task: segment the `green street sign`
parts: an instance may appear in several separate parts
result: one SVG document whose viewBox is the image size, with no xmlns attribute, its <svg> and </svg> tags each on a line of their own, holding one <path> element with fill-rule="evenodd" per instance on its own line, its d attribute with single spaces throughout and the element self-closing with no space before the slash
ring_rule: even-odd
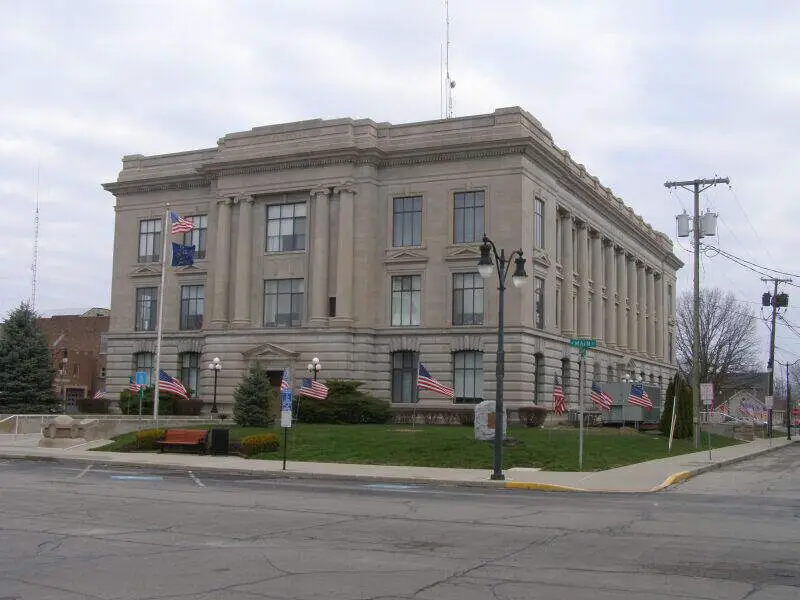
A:
<svg viewBox="0 0 800 600">
<path fill-rule="evenodd" d="M 592 348 L 596 347 L 597 343 L 596 339 L 570 339 L 570 346 L 575 347 L 582 349 Z"/>
</svg>

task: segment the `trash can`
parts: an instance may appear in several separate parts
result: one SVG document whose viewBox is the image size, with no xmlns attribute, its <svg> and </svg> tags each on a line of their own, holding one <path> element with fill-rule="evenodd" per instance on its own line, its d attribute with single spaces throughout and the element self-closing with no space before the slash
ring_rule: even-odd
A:
<svg viewBox="0 0 800 600">
<path fill-rule="evenodd" d="M 229 451 L 229 441 L 230 433 L 228 428 L 212 428 L 210 431 L 210 443 L 209 452 L 213 455 L 228 455 Z"/>
</svg>

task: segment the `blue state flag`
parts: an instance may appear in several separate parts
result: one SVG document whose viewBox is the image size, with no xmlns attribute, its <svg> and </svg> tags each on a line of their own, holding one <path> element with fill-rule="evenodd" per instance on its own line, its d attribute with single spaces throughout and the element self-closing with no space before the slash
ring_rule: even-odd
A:
<svg viewBox="0 0 800 600">
<path fill-rule="evenodd" d="M 173 242 L 172 243 L 172 266 L 190 266 L 194 264 L 195 250 L 196 250 L 195 246 L 187 246 Z"/>
</svg>

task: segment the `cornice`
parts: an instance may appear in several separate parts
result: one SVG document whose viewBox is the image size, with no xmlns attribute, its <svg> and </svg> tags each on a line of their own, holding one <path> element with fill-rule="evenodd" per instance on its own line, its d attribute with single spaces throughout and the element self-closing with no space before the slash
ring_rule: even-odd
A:
<svg viewBox="0 0 800 600">
<path fill-rule="evenodd" d="M 208 187 L 212 181 L 210 177 L 198 173 L 187 175 L 185 174 L 139 180 L 110 182 L 102 185 L 103 189 L 111 193 L 116 197 L 133 194 L 163 191 L 175 191 L 191 189 L 196 189 Z"/>
</svg>

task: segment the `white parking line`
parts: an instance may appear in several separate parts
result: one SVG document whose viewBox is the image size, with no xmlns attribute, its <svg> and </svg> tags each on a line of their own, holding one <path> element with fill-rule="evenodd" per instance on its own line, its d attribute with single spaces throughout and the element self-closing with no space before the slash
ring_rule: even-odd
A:
<svg viewBox="0 0 800 600">
<path fill-rule="evenodd" d="M 201 481 L 199 479 L 196 475 L 194 475 L 192 471 L 188 471 L 189 476 L 194 482 L 198 487 L 205 487 L 205 484 Z"/>
<path fill-rule="evenodd" d="M 82 478 L 87 472 L 93 468 L 93 464 L 89 464 L 78 474 L 76 475 L 76 479 L 78 478 Z"/>
</svg>

